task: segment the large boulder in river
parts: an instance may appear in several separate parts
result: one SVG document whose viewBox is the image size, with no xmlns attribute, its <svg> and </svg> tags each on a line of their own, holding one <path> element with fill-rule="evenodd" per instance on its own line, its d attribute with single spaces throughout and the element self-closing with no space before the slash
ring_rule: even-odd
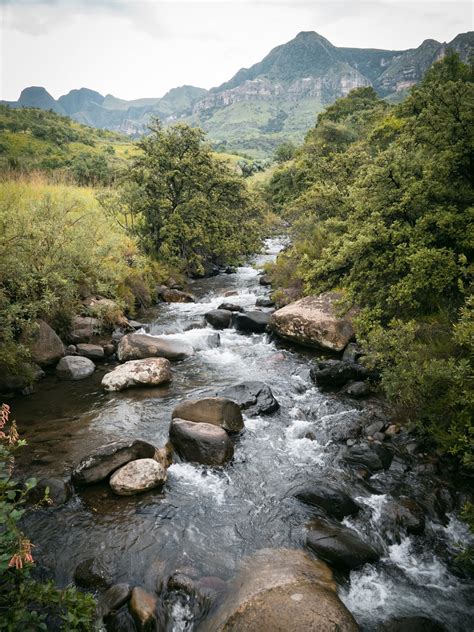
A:
<svg viewBox="0 0 474 632">
<path fill-rule="evenodd" d="M 58 363 L 56 367 L 56 373 L 61 379 L 78 380 L 86 378 L 93 374 L 95 370 L 95 366 L 91 359 L 79 356 L 64 356 Z"/>
<path fill-rule="evenodd" d="M 350 448 L 343 458 L 345 462 L 355 466 L 359 466 L 367 470 L 372 474 L 376 472 L 390 467 L 393 457 L 392 452 L 384 446 L 376 443 L 372 443 L 370 444 L 356 444 Z"/>
<path fill-rule="evenodd" d="M 216 309 L 208 312 L 204 314 L 205 320 L 213 327 L 217 329 L 225 329 L 229 327 L 231 323 L 232 317 L 232 311 L 225 309 Z"/>
<path fill-rule="evenodd" d="M 342 386 L 352 380 L 363 380 L 370 376 L 367 368 L 357 363 L 331 359 L 317 362 L 315 366 L 310 369 L 310 378 L 319 386 Z"/>
<path fill-rule="evenodd" d="M 270 328 L 280 337 L 302 345 L 339 352 L 345 348 L 353 336 L 354 332 L 351 318 L 354 314 L 353 310 L 342 316 L 337 315 L 336 302 L 341 299 L 341 293 L 331 292 L 315 296 L 309 296 L 288 305 L 276 311 L 272 316 L 270 322 Z"/>
<path fill-rule="evenodd" d="M 332 572 L 324 562 L 313 559 L 303 551 L 287 549 L 265 549 L 242 561 L 239 573 L 231 583 L 228 591 L 217 611 L 198 626 L 198 632 L 285 632 L 293 631 L 306 632 L 357 632 L 358 627 L 353 617 L 338 597 Z"/>
<path fill-rule="evenodd" d="M 361 508 L 347 494 L 339 490 L 324 484 L 315 484 L 313 485 L 307 485 L 296 492 L 295 497 L 306 504 L 315 506 L 325 511 L 328 515 L 340 520 L 347 516 L 356 514 Z"/>
<path fill-rule="evenodd" d="M 88 456 L 83 458 L 80 462 L 74 469 L 72 473 L 72 479 L 75 484 L 89 484 L 99 482 L 105 479 L 113 472 L 120 467 L 131 461 L 144 458 L 154 458 L 156 447 L 142 440 L 129 440 L 127 441 L 115 441 L 99 448 Z"/>
<path fill-rule="evenodd" d="M 227 398 L 236 402 L 247 415 L 261 415 L 270 414 L 279 409 L 279 403 L 275 398 L 270 388 L 265 383 L 257 381 L 248 381 L 232 386 L 227 387 L 218 393 L 220 397 Z"/>
<path fill-rule="evenodd" d="M 234 451 L 233 445 L 228 435 L 225 430 L 218 426 L 206 423 L 197 423 L 177 418 L 172 420 L 170 427 L 170 440 L 174 449 L 180 457 L 187 461 L 213 466 L 220 466 L 232 459 Z"/>
<path fill-rule="evenodd" d="M 146 491 L 163 485 L 167 479 L 166 470 L 155 459 L 148 458 L 131 461 L 114 472 L 111 477 L 109 482 L 112 489 L 116 494 L 125 496 L 132 495 Z"/>
<path fill-rule="evenodd" d="M 37 327 L 29 340 L 21 340 L 27 344 L 30 354 L 31 360 L 42 368 L 56 363 L 60 358 L 64 356 L 65 351 L 64 346 L 61 340 L 54 330 L 43 320 L 37 320 Z"/>
<path fill-rule="evenodd" d="M 367 563 L 376 562 L 380 556 L 379 552 L 372 546 L 362 540 L 356 532 L 351 529 L 342 526 L 329 524 L 319 520 L 315 520 L 308 525 L 309 529 L 306 539 L 306 545 L 321 559 L 338 569 L 345 570 L 349 570 L 357 568 Z"/>
<path fill-rule="evenodd" d="M 156 386 L 171 381 L 171 375 L 170 362 L 165 358 L 145 358 L 147 359 L 129 361 L 117 367 L 103 377 L 102 382 L 102 386 L 109 391 L 121 391 L 131 387 L 148 386 Z"/>
<path fill-rule="evenodd" d="M 142 334 L 128 334 L 120 340 L 117 351 L 117 356 L 120 362 L 147 358 L 152 357 L 161 357 L 170 360 L 181 360 L 192 355 L 193 351 L 192 347 L 183 341 Z"/>
<path fill-rule="evenodd" d="M 236 330 L 238 331 L 254 333 L 264 333 L 270 320 L 270 314 L 266 312 L 256 311 L 251 311 L 243 313 L 234 313 L 233 320 L 233 324 Z"/>
<path fill-rule="evenodd" d="M 201 399 L 192 399 L 186 400 L 176 406 L 172 412 L 172 418 L 178 418 L 198 423 L 204 423 L 218 426 L 229 432 L 239 432 L 244 426 L 242 414 L 239 405 L 231 399 L 223 397 L 208 397 Z"/>
</svg>

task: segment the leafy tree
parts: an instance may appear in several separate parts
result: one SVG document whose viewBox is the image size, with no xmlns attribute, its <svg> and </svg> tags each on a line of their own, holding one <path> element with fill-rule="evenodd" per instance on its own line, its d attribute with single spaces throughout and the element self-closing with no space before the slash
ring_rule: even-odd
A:
<svg viewBox="0 0 474 632">
<path fill-rule="evenodd" d="M 273 156 L 274 161 L 280 164 L 286 162 L 290 160 L 294 157 L 296 149 L 295 145 L 290 141 L 288 141 L 279 145 L 276 149 Z"/>
</svg>

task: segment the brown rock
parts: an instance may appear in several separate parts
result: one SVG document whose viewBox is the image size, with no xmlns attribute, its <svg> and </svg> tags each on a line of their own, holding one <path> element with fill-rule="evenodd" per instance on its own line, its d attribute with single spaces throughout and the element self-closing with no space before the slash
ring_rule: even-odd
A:
<svg viewBox="0 0 474 632">
<path fill-rule="evenodd" d="M 219 466 L 229 461 L 233 456 L 234 450 L 233 445 L 226 431 L 218 426 L 205 423 L 197 423 L 190 421 L 174 418 L 170 426 L 170 440 L 175 450 L 184 460 L 212 466 Z"/>
<path fill-rule="evenodd" d="M 166 445 L 160 448 L 157 448 L 153 457 L 155 461 L 157 461 L 165 470 L 171 465 L 172 461 L 172 457 L 173 449 L 172 445 L 168 442 Z"/>
<path fill-rule="evenodd" d="M 278 335 L 283 338 L 302 345 L 336 351 L 342 351 L 346 346 L 354 334 L 351 318 L 355 313 L 354 309 L 342 317 L 336 314 L 336 302 L 341 299 L 341 294 L 333 292 L 319 295 L 306 297 L 277 310 L 271 317 L 269 327 Z"/>
<path fill-rule="evenodd" d="M 174 340 L 141 334 L 128 334 L 120 340 L 117 351 L 117 356 L 120 362 L 147 358 L 152 357 L 161 357 L 170 360 L 181 360 L 193 354 L 193 350 L 191 346 L 178 340 Z"/>
<path fill-rule="evenodd" d="M 62 341 L 52 328 L 44 320 L 37 320 L 37 328 L 33 333 L 30 340 L 25 341 L 30 351 L 32 361 L 42 367 L 48 366 L 57 362 L 60 358 L 64 356 L 65 350 Z"/>
<path fill-rule="evenodd" d="M 172 412 L 172 418 L 178 418 L 194 422 L 211 424 L 222 428 L 230 432 L 238 432 L 243 429 L 244 425 L 240 406 L 234 401 L 230 399 L 222 397 L 207 397 L 209 398 L 187 400 L 178 405 Z"/>
<path fill-rule="evenodd" d="M 110 479 L 110 485 L 112 490 L 118 495 L 127 496 L 147 491 L 154 488 L 162 486 L 165 482 L 167 477 L 166 471 L 157 461 L 152 458 L 144 458 L 131 461 L 114 472 Z"/>
<path fill-rule="evenodd" d="M 157 598 L 139 587 L 135 587 L 132 591 L 129 606 L 130 611 L 139 627 L 140 630 L 152 630 L 156 629 L 157 623 L 156 612 L 157 602 Z"/>
</svg>

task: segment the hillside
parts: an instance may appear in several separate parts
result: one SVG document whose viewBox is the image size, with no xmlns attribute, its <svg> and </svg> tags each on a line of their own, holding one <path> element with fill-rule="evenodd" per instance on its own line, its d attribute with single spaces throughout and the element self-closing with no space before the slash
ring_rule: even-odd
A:
<svg viewBox="0 0 474 632">
<path fill-rule="evenodd" d="M 428 39 L 417 48 L 401 51 L 336 47 L 319 34 L 310 31 L 300 33 L 292 40 L 275 48 L 262 60 L 249 68 L 242 68 L 228 81 L 208 91 L 197 87 L 186 85 L 171 90 L 161 98 L 145 98 L 128 101 L 110 95 L 104 96 L 86 88 L 71 91 L 56 101 L 44 88 L 32 87 L 23 90 L 18 101 L 5 103 L 13 108 L 34 107 L 53 110 L 88 125 L 120 132 L 136 138 L 145 133 L 152 117 L 157 116 L 166 124 L 182 120 L 202 127 L 219 150 L 248 154 L 257 158 L 269 156 L 280 143 L 289 140 L 301 142 L 306 132 L 314 123 L 317 114 L 339 97 L 347 95 L 353 88 L 372 85 L 380 96 L 392 103 L 401 100 L 409 88 L 418 82 L 435 61 L 443 57 L 448 50 L 455 50 L 465 62 L 474 51 L 474 32 L 462 33 L 447 44 Z"/>
</svg>

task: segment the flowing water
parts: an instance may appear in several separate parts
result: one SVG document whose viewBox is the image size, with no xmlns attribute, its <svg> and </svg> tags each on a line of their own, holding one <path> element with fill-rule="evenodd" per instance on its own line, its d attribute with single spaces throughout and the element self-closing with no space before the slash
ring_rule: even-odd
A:
<svg viewBox="0 0 474 632">
<path fill-rule="evenodd" d="M 71 582 L 76 565 L 85 558 L 99 555 L 112 567 L 114 579 L 153 590 L 175 570 L 193 568 L 199 575 L 228 579 L 234 575 L 241 558 L 261 548 L 304 547 L 305 525 L 315 512 L 291 496 L 299 484 L 321 478 L 344 489 L 362 505 L 363 510 L 345 523 L 385 551 L 381 561 L 340 578 L 340 596 L 364 630 L 374 630 L 379 622 L 394 616 L 424 615 L 443 623 L 450 630 L 471 630 L 469 584 L 452 570 L 446 554 L 468 536 L 453 514 L 448 523 L 428 522 L 424 536 L 404 537 L 400 543 L 387 544 L 381 525 L 384 503 L 390 499 L 390 485 L 385 493 L 382 474 L 376 491 L 342 464 L 340 457 L 346 446 L 333 440 L 339 427 L 358 419 L 364 407 L 338 395 L 320 393 L 308 376 L 314 353 L 278 343 L 265 334 L 244 335 L 231 329 L 220 332 L 221 346 L 209 347 L 210 328 L 203 326 L 202 315 L 227 300 L 252 309 L 258 296 L 265 294 L 254 267 L 240 267 L 237 273 L 196 281 L 192 289 L 198 303 L 161 305 L 147 313 L 152 334 L 168 335 L 190 342 L 196 351 L 193 357 L 173 365 L 173 381 L 169 386 L 107 394 L 100 389 L 101 376 L 112 366 L 100 365 L 94 377 L 75 383 L 59 382 L 52 375 L 42 382 L 36 394 L 12 402 L 13 413 L 28 444 L 19 463 L 21 473 L 39 476 L 64 476 L 81 458 L 106 442 L 127 438 L 142 438 L 160 446 L 166 444 L 172 408 L 184 398 L 216 391 L 245 380 L 261 380 L 270 385 L 282 408 L 272 416 L 245 418 L 246 430 L 237 438 L 234 461 L 222 469 L 211 469 L 186 463 L 173 463 L 164 490 L 131 497 L 115 497 L 105 484 L 86 488 L 61 507 L 35 511 L 26 518 L 24 528 L 36 544 L 35 556 L 61 586 Z M 169 631 L 191 631 L 195 625 L 192 604 L 169 593 L 165 605 Z M 281 245 L 270 239 L 266 254 L 257 258 L 258 265 L 274 257 Z M 237 294 L 223 298 L 231 290 Z"/>
</svg>

